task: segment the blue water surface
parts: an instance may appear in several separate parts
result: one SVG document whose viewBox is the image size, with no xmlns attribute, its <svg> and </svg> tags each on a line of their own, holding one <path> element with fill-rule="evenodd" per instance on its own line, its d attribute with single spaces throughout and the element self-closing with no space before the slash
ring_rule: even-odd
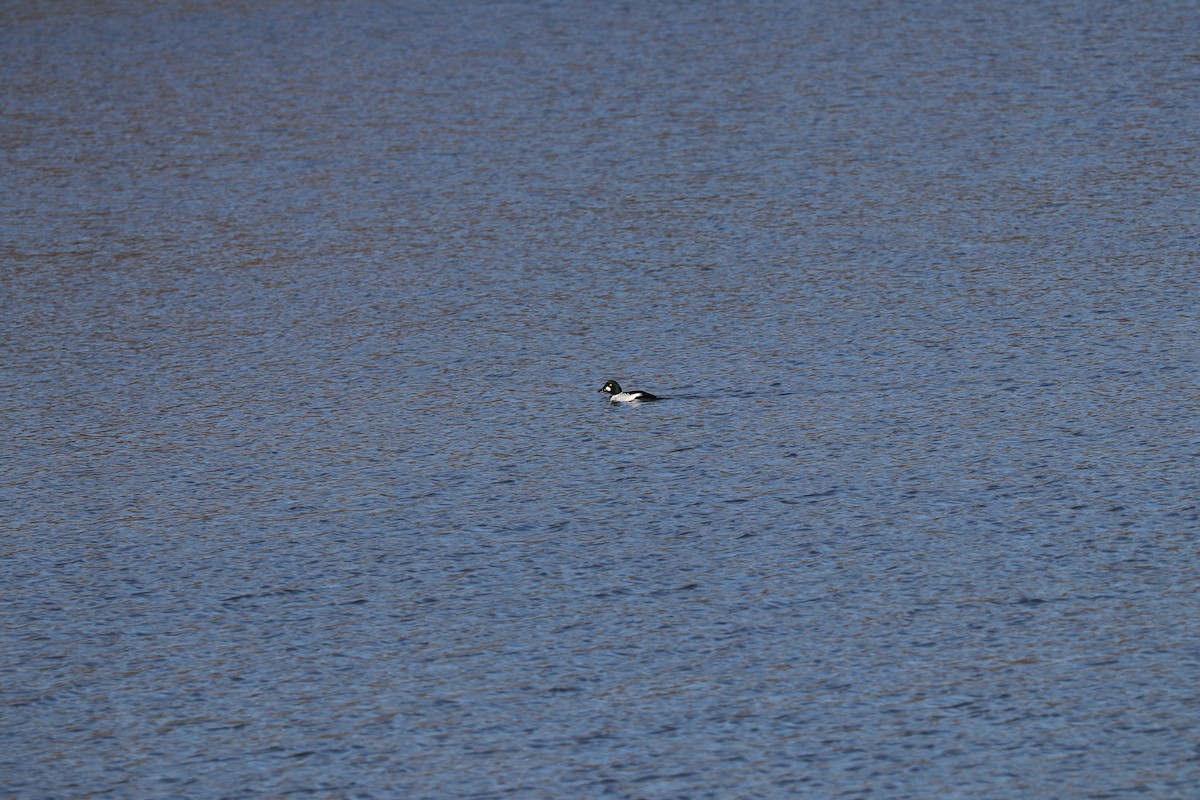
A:
<svg viewBox="0 0 1200 800">
<path fill-rule="evenodd" d="M 0 463 L 0 794 L 15 798 L 841 798 L 1191 797 L 1200 783 L 1200 503 L 1198 405 L 1200 19 L 1192 3 L 387 3 L 12 4 L 1 10 L 0 385 L 9 453 Z M 666 397 L 661 403 L 617 407 L 595 392 L 607 378 Z"/>
</svg>

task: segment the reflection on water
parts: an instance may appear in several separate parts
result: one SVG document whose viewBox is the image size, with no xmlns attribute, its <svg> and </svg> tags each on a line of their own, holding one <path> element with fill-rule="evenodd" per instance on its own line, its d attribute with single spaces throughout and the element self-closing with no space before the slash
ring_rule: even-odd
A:
<svg viewBox="0 0 1200 800">
<path fill-rule="evenodd" d="M 302 5 L 238 9 L 185 3 L 154 10 L 30 6 L 2 12 L 4 193 L 2 369 L 10 454 L 2 466 L 5 702 L 0 780 L 9 795 L 422 797 L 1181 796 L 1196 782 L 1197 482 L 1195 119 L 1196 23 L 1185 4 L 995 9 L 986 4 L 895 8 L 760 3 L 677 7 Z M 670 398 L 642 407 L 609 407 L 594 389 L 608 377 Z"/>
</svg>

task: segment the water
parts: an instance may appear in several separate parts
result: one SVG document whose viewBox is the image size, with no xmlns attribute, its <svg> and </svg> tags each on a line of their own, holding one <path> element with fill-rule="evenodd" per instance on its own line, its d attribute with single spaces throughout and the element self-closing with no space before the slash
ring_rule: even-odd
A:
<svg viewBox="0 0 1200 800">
<path fill-rule="evenodd" d="M 1198 405 L 1197 18 L 1193 4 L 787 3 L 611 4 L 185 4 L 10 4 L 0 13 L 4 421 L 0 785 L 9 797 L 950 797 L 1187 797 L 1200 779 Z M 643 407 L 609 407 L 595 390 L 608 378 L 669 398 Z"/>
</svg>

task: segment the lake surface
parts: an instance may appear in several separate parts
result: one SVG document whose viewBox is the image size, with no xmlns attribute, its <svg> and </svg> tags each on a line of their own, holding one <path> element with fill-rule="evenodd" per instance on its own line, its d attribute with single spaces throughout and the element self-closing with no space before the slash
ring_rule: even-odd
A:
<svg viewBox="0 0 1200 800">
<path fill-rule="evenodd" d="M 1200 15 L 1192 2 L 363 3 L 9 3 L 0 8 L 0 385 L 7 450 L 0 466 L 0 794 L 14 798 L 1064 798 L 1190 798 L 1200 783 L 1200 203 Z M 596 390 L 609 378 L 668 398 L 640 406 L 610 406 Z"/>
</svg>

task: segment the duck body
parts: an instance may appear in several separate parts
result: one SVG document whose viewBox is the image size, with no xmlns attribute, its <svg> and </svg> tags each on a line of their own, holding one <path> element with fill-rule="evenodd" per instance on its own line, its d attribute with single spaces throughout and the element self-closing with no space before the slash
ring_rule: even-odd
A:
<svg viewBox="0 0 1200 800">
<path fill-rule="evenodd" d="M 597 391 L 608 394 L 610 403 L 617 402 L 621 403 L 638 402 L 646 402 L 659 400 L 659 397 L 648 392 L 640 391 L 624 391 L 619 384 L 614 380 L 609 380 Z"/>
</svg>

